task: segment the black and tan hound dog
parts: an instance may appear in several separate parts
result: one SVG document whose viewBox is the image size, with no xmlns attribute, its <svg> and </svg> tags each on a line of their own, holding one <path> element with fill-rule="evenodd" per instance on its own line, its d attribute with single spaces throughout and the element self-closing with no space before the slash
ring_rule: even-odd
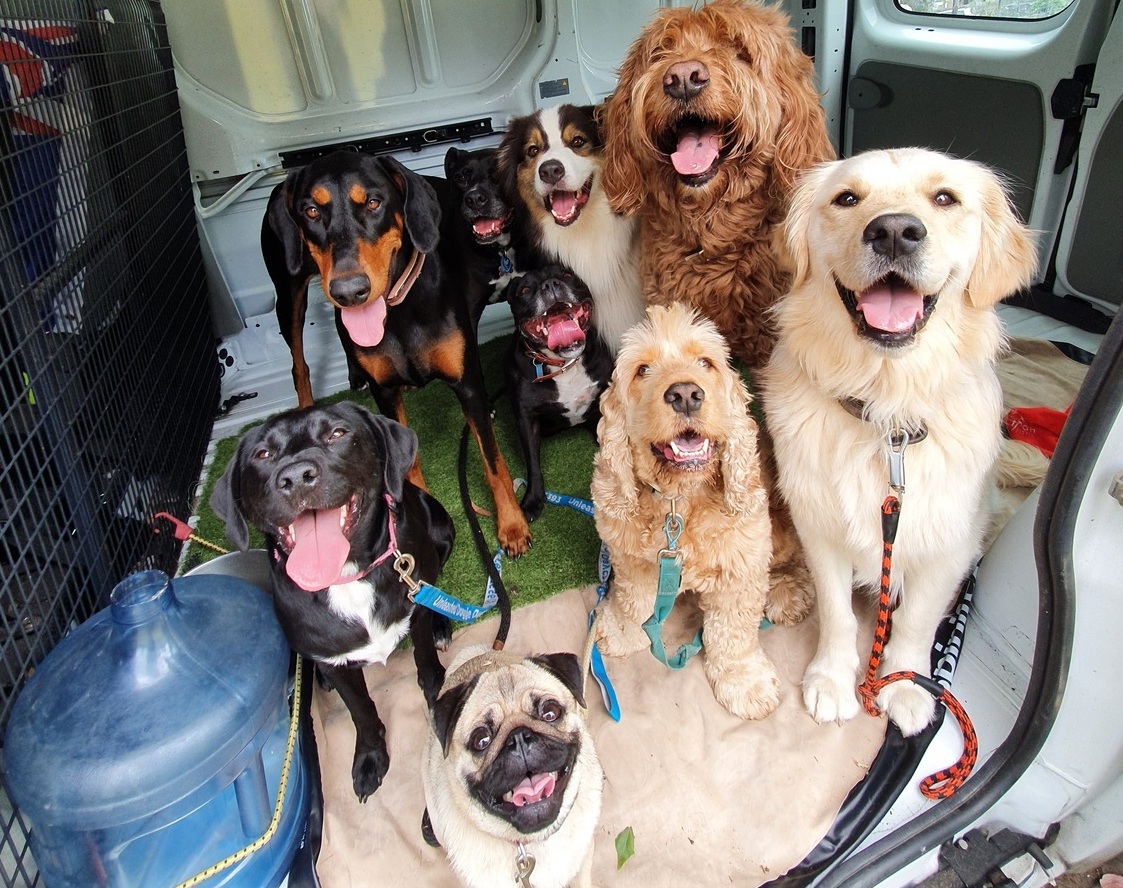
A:
<svg viewBox="0 0 1123 888">
<path fill-rule="evenodd" d="M 530 545 L 530 530 L 514 494 L 510 474 L 497 443 L 478 354 L 477 323 L 492 289 L 490 269 L 482 273 L 472 254 L 476 247 L 459 211 L 459 202 L 447 180 L 420 176 L 392 158 L 339 151 L 293 171 L 273 190 L 262 228 L 262 254 L 277 291 L 276 317 L 293 354 L 293 376 L 300 406 L 308 406 L 314 401 L 301 342 L 309 280 L 319 273 L 323 291 L 336 310 L 336 325 L 354 379 L 365 380 L 381 413 L 405 424 L 401 388 L 422 386 L 433 378 L 444 380 L 455 392 L 482 454 L 485 474 L 496 505 L 498 542 L 509 555 L 522 555 Z M 410 481 L 425 487 L 418 461 L 410 469 Z"/>
</svg>

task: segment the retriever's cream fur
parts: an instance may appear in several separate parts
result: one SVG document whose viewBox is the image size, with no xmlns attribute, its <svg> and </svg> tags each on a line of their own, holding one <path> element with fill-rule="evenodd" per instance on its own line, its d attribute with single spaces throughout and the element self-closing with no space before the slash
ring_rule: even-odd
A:
<svg viewBox="0 0 1123 888">
<path fill-rule="evenodd" d="M 811 60 L 798 48 L 787 17 L 779 8 L 741 0 L 716 0 L 696 8 L 661 9 L 631 46 L 620 69 L 619 84 L 604 106 L 605 166 L 602 184 L 614 210 L 639 217 L 642 248 L 640 274 L 644 297 L 650 303 L 687 302 L 716 323 L 735 356 L 754 369 L 764 365 L 775 338 L 766 310 L 787 287 L 786 275 L 771 249 L 772 230 L 780 222 L 797 176 L 815 163 L 834 157 L 813 81 Z M 678 136 L 702 122 L 716 134 L 721 150 L 712 177 L 707 182 L 684 181 L 670 161 Z M 674 65 L 702 64 L 707 78 L 705 89 L 687 99 L 672 97 L 664 87 Z"/>
<path fill-rule="evenodd" d="M 912 669 L 927 676 L 934 632 L 979 553 L 986 522 L 991 474 L 1000 451 L 1001 394 L 994 364 L 1005 342 L 995 303 L 1029 283 L 1037 265 L 1031 235 L 1015 218 L 1000 180 L 985 166 L 919 148 L 870 152 L 816 167 L 799 184 L 782 234 L 794 268 L 793 288 L 775 307 L 780 337 L 763 379 L 762 398 L 778 464 L 780 489 L 790 508 L 815 581 L 820 623 L 819 647 L 803 678 L 806 708 L 820 722 L 847 720 L 859 711 L 855 689 L 869 653 L 855 648 L 856 622 L 851 604 L 852 586 L 878 587 L 882 558 L 881 505 L 888 492 L 886 432 L 895 424 L 928 430 L 927 438 L 907 446 L 899 526 L 893 551 L 892 588 L 898 601 L 881 673 Z M 921 293 L 938 297 L 925 324 L 902 344 L 888 346 L 861 335 L 858 319 L 845 305 L 839 289 L 861 294 L 892 269 Z M 934 713 L 933 698 L 911 682 L 896 682 L 881 692 L 878 703 L 908 736 L 922 730 Z M 894 257 L 873 248 L 877 226 L 895 213 L 921 221 L 924 232 L 912 226 L 913 247 Z M 861 418 L 851 414 L 860 403 Z"/>
<path fill-rule="evenodd" d="M 658 555 L 668 545 L 664 528 L 672 500 L 684 526 L 676 545 L 683 555 L 682 589 L 696 592 L 703 615 L 705 671 L 719 702 L 741 718 L 763 718 L 779 704 L 780 686 L 777 671 L 759 644 L 758 631 L 761 615 L 791 623 L 808 609 L 807 590 L 788 585 L 781 588 L 791 596 L 781 601 L 769 601 L 769 563 L 772 549 L 768 502 L 757 449 L 757 427 L 749 413 L 750 396 L 730 363 L 728 348 L 715 326 L 684 305 L 648 308 L 648 318 L 626 333 L 612 380 L 603 396 L 592 485 L 597 528 L 610 553 L 614 577 L 598 626 L 602 651 L 621 657 L 649 646 L 641 624 L 651 615 L 658 582 Z M 685 433 L 710 442 L 709 458 L 690 468 L 674 465 L 654 452 Z M 703 393 L 697 409 L 685 415 L 671 408 L 667 396 L 672 386 L 683 384 Z"/>
</svg>

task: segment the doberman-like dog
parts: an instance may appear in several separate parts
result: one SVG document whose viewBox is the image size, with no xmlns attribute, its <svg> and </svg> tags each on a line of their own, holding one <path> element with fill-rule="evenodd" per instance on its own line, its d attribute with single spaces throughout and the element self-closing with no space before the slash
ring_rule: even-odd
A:
<svg viewBox="0 0 1123 888">
<path fill-rule="evenodd" d="M 419 176 L 391 157 L 338 151 L 293 171 L 272 192 L 262 228 L 262 254 L 277 291 L 277 321 L 293 353 L 293 377 L 301 407 L 312 403 L 311 385 L 301 343 L 309 280 L 318 272 L 324 293 L 336 309 L 336 328 L 352 367 L 365 377 L 380 412 L 405 424 L 401 387 L 418 387 L 435 378 L 445 381 L 454 391 L 480 448 L 486 478 L 496 505 L 498 540 L 508 555 L 521 556 L 530 545 L 530 531 L 513 491 L 510 474 L 496 440 L 478 355 L 477 324 L 492 288 L 488 272 L 472 259 L 476 245 L 460 214 L 460 201 L 446 179 Z M 421 487 L 426 486 L 417 461 L 410 470 L 410 480 Z"/>
</svg>

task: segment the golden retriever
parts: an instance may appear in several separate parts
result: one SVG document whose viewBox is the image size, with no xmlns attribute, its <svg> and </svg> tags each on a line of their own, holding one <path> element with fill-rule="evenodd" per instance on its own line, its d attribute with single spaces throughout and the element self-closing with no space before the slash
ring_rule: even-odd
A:
<svg viewBox="0 0 1123 888">
<path fill-rule="evenodd" d="M 759 643 L 758 630 L 764 612 L 774 621 L 795 622 L 810 608 L 805 588 L 782 586 L 793 593 L 785 600 L 769 600 L 769 563 L 772 549 L 768 502 L 757 451 L 757 427 L 749 413 L 750 396 L 730 362 L 729 349 L 715 326 L 684 305 L 649 307 L 646 320 L 626 332 L 612 379 L 601 400 L 601 418 L 591 487 L 597 529 L 610 554 L 614 577 L 598 625 L 599 642 L 604 653 L 621 657 L 650 646 L 641 624 L 651 615 L 657 590 L 659 553 L 668 545 L 664 527 L 672 508 L 682 517 L 682 532 L 676 544 L 683 557 L 681 591 L 695 591 L 703 615 L 704 669 L 719 702 L 740 718 L 765 718 L 780 702 L 780 684 L 776 670 Z"/>
<path fill-rule="evenodd" d="M 775 338 L 766 310 L 786 289 L 788 280 L 771 249 L 772 229 L 779 223 L 799 172 L 834 156 L 812 78 L 812 62 L 797 47 L 787 18 L 779 9 L 738 0 L 716 0 L 698 8 L 661 9 L 631 46 L 620 69 L 619 84 L 604 108 L 605 164 L 602 184 L 614 211 L 638 215 L 642 248 L 639 278 L 648 303 L 687 302 L 716 323 L 736 357 L 755 369 L 764 365 Z"/>
<path fill-rule="evenodd" d="M 987 519 L 990 477 L 1001 448 L 1001 394 L 994 364 L 1005 342 L 995 303 L 1029 283 L 1037 267 L 1032 236 L 1014 215 L 1000 179 L 984 165 L 921 149 L 876 150 L 814 168 L 798 185 L 782 237 L 795 269 L 792 289 L 775 307 L 779 339 L 763 378 L 761 396 L 778 466 L 778 482 L 803 543 L 816 588 L 820 626 L 818 649 L 802 680 L 805 706 L 819 723 L 849 719 L 859 710 L 855 689 L 868 655 L 855 649 L 856 622 L 851 601 L 853 584 L 877 590 L 882 566 L 881 506 L 889 490 L 889 435 L 898 429 L 909 433 L 899 525 L 892 555 L 892 590 L 897 604 L 881 673 L 910 669 L 927 676 L 934 632 L 979 553 Z M 934 698 L 912 682 L 897 682 L 882 690 L 877 702 L 907 737 L 922 730 L 934 716 Z"/>
</svg>

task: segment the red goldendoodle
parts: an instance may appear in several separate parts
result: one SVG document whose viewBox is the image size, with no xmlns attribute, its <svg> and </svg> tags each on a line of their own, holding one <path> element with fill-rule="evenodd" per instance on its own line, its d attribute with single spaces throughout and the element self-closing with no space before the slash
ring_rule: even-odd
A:
<svg viewBox="0 0 1123 888">
<path fill-rule="evenodd" d="M 775 338 L 766 310 L 786 288 L 789 280 L 772 251 L 771 240 L 799 172 L 834 156 L 812 78 L 812 63 L 796 45 L 786 16 L 775 8 L 734 0 L 716 0 L 698 9 L 673 8 L 660 11 L 632 45 L 622 66 L 618 87 L 604 109 L 606 160 L 603 184 L 614 211 L 639 214 L 642 244 L 641 277 L 645 299 L 650 303 L 687 302 L 715 322 L 736 356 L 753 369 L 765 364 Z"/>
</svg>

